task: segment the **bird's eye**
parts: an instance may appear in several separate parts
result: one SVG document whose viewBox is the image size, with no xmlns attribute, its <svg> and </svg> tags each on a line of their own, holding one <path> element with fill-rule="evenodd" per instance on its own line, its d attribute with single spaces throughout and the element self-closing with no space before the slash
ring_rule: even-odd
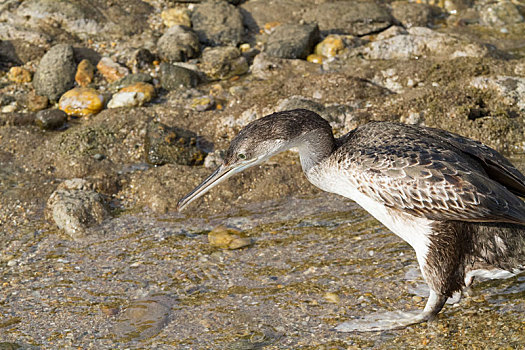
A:
<svg viewBox="0 0 525 350">
<path fill-rule="evenodd" d="M 246 159 L 246 155 L 242 153 L 239 153 L 238 156 L 239 159 Z"/>
</svg>

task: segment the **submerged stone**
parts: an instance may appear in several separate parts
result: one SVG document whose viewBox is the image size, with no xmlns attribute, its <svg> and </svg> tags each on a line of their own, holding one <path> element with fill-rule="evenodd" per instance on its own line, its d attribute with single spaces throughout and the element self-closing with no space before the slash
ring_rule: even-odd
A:
<svg viewBox="0 0 525 350">
<path fill-rule="evenodd" d="M 253 244 L 252 238 L 242 237 L 240 231 L 222 226 L 218 226 L 208 233 L 208 240 L 211 246 L 223 249 L 238 249 Z"/>
</svg>

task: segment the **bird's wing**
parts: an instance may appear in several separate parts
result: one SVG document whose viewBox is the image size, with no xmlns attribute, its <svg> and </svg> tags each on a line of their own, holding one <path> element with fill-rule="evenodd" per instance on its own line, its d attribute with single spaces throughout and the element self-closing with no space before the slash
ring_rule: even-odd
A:
<svg viewBox="0 0 525 350">
<path fill-rule="evenodd" d="M 438 135 L 445 140 L 458 149 L 479 161 L 481 165 L 487 173 L 489 177 L 505 186 L 508 190 L 521 197 L 525 197 L 525 176 L 512 165 L 508 160 L 495 150 L 477 141 L 452 133 L 443 130 L 430 128 L 424 128 L 424 133 Z"/>
<path fill-rule="evenodd" d="M 389 124 L 388 128 L 372 124 L 369 129 L 357 132 L 336 151 L 340 156 L 343 167 L 359 191 L 389 207 L 436 220 L 460 220 L 478 222 L 505 222 L 525 224 L 525 204 L 504 186 L 490 177 L 476 158 L 471 157 L 443 139 L 438 135 L 426 134 L 420 129 L 398 124 Z M 346 153 L 347 157 L 341 158 Z"/>
</svg>

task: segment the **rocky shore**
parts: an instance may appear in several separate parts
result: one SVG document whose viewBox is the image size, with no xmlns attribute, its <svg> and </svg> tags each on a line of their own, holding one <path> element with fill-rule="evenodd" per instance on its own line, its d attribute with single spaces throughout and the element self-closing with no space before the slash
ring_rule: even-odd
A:
<svg viewBox="0 0 525 350">
<path fill-rule="evenodd" d="M 309 108 L 329 120 L 338 136 L 370 120 L 387 120 L 446 129 L 481 141 L 504 153 L 517 156 L 525 153 L 525 5 L 517 1 L 428 0 L 424 1 L 233 0 L 201 1 L 135 0 L 94 1 L 8 0 L 0 3 L 0 270 L 4 284 L 0 304 L 6 320 L 0 322 L 0 337 L 14 343 L 39 345 L 50 349 L 55 344 L 83 345 L 82 335 L 69 342 L 56 336 L 51 342 L 18 322 L 9 325 L 21 307 L 15 295 L 22 282 L 11 282 L 21 266 L 17 261 L 29 253 L 32 242 L 65 241 L 83 244 L 94 241 L 90 235 L 97 231 L 116 232 L 123 216 L 137 214 L 174 218 L 205 217 L 235 208 L 239 210 L 249 203 L 319 193 L 301 174 L 296 155 L 290 152 L 234 178 L 196 203 L 186 215 L 175 213 L 176 201 L 214 169 L 232 137 L 247 123 L 270 113 L 293 108 Z M 168 321 L 167 310 L 177 299 L 165 296 L 155 299 L 156 321 L 161 329 Z M 105 317 L 115 316 L 119 311 L 111 306 L 102 309 Z M 113 331 L 120 335 L 134 332 L 128 324 Z M 136 317 L 132 310 L 137 301 L 121 317 Z M 152 338 L 156 332 L 139 335 L 141 340 Z M 56 259 L 49 265 L 55 269 Z"/>
</svg>

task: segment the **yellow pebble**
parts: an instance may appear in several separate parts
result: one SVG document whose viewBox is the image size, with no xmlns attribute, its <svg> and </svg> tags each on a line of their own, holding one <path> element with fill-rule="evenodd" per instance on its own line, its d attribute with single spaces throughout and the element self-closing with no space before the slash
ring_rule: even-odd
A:
<svg viewBox="0 0 525 350">
<path fill-rule="evenodd" d="M 8 79 L 16 83 L 27 83 L 31 82 L 32 78 L 31 77 L 31 73 L 26 69 L 22 67 L 11 67 L 8 73 Z"/>
<path fill-rule="evenodd" d="M 321 55 L 313 54 L 311 54 L 307 56 L 307 61 L 310 62 L 318 64 L 322 64 L 323 58 Z"/>
<path fill-rule="evenodd" d="M 221 226 L 219 226 L 214 229 L 208 234 L 208 240 L 211 245 L 218 248 L 227 249 L 238 249 L 252 244 L 252 240 L 249 238 L 241 237 L 239 231 Z"/>
<path fill-rule="evenodd" d="M 154 86 L 148 83 L 142 82 L 137 82 L 137 83 L 127 86 L 121 89 L 119 92 L 132 92 L 143 93 L 145 97 L 143 102 L 149 102 L 154 96 L 155 98 L 155 90 Z"/>
<path fill-rule="evenodd" d="M 343 51 L 345 46 L 341 37 L 337 35 L 328 35 L 324 40 L 317 44 L 315 50 L 315 54 L 320 55 L 326 57 L 333 57 L 339 54 Z"/>
<path fill-rule="evenodd" d="M 328 293 L 325 293 L 324 297 L 326 301 L 332 303 L 336 304 L 340 302 L 340 300 L 339 296 L 335 293 L 331 292 L 326 292 Z"/>
<path fill-rule="evenodd" d="M 70 90 L 63 94 L 59 101 L 59 108 L 71 116 L 83 117 L 98 113 L 104 107 L 104 99 L 102 95 L 94 89 L 90 88 L 79 87 Z"/>
</svg>

